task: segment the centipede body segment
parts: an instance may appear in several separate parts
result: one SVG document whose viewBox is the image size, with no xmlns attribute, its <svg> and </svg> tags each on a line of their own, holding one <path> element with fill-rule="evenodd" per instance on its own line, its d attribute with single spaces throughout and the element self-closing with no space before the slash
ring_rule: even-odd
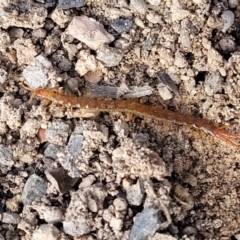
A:
<svg viewBox="0 0 240 240">
<path fill-rule="evenodd" d="M 31 89 L 27 87 L 23 86 L 26 89 L 31 91 L 32 93 L 31 99 L 35 97 L 53 102 L 67 107 L 83 109 L 96 110 L 104 112 L 124 112 L 148 118 L 173 122 L 177 124 L 188 125 L 194 127 L 212 135 L 233 146 L 240 148 L 240 144 L 232 140 L 235 139 L 240 139 L 240 134 L 232 133 L 228 131 L 224 131 L 218 127 L 210 123 L 206 120 L 187 114 L 172 111 L 164 109 L 160 106 L 153 106 L 140 103 L 130 99 L 125 100 L 121 99 L 109 99 L 89 98 L 85 97 L 65 96 L 50 89 Z"/>
</svg>

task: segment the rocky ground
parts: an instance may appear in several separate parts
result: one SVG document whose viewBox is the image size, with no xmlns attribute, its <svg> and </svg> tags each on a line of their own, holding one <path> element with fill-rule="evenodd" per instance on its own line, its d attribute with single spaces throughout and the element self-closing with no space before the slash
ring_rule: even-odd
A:
<svg viewBox="0 0 240 240">
<path fill-rule="evenodd" d="M 97 96 L 99 104 L 104 99 L 129 99 L 134 103 L 138 101 L 147 105 L 159 105 L 166 109 L 203 118 L 219 126 L 220 131 L 239 132 L 240 62 L 240 15 L 240 8 L 237 0 L 221 1 L 191 0 L 114 0 L 110 1 L 76 0 L 30 0 L 24 1 L 9 0 L 0 2 L 0 182 L 0 239 L 13 239 L 54 240 L 73 239 L 84 240 L 101 239 L 164 240 L 225 239 L 240 240 L 239 202 L 240 186 L 239 149 L 188 125 L 179 125 L 174 122 L 176 114 L 172 115 L 170 122 L 145 116 L 144 110 L 135 116 L 123 112 L 100 112 L 96 109 L 79 109 L 64 101 L 79 96 L 87 97 L 86 104 Z M 36 92 L 40 88 L 49 89 L 44 93 Z M 56 93 L 61 93 L 63 97 L 55 99 Z"/>
</svg>

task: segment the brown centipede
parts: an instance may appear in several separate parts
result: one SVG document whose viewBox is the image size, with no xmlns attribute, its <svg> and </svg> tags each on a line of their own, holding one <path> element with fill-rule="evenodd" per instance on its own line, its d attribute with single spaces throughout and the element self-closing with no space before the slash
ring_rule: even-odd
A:
<svg viewBox="0 0 240 240">
<path fill-rule="evenodd" d="M 105 112 L 124 112 L 145 117 L 148 118 L 167 121 L 176 123 L 182 125 L 188 125 L 194 127 L 212 135 L 212 136 L 220 139 L 233 146 L 240 148 L 240 144 L 239 144 L 231 139 L 240 139 L 240 134 L 235 134 L 228 131 L 224 131 L 215 125 L 211 124 L 207 120 L 196 117 L 189 114 L 171 111 L 166 109 L 164 109 L 160 106 L 153 106 L 140 103 L 130 99 L 105 99 L 93 98 L 70 96 L 65 96 L 50 89 L 32 89 L 27 87 L 23 85 L 24 88 L 32 92 L 30 100 L 35 97 L 42 99 L 68 107 L 73 108 L 85 109 L 94 110 Z"/>
</svg>

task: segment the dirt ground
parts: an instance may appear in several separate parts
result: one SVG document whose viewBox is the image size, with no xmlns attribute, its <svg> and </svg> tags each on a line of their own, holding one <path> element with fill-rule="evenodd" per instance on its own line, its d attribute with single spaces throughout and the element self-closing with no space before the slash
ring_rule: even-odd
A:
<svg viewBox="0 0 240 240">
<path fill-rule="evenodd" d="M 240 157 L 239 148 L 205 132 L 211 131 L 201 119 L 186 125 L 188 115 L 181 115 L 181 120 L 177 119 L 177 113 L 189 114 L 208 121 L 219 127 L 219 131 L 240 132 L 240 99 L 240 57 L 239 46 L 240 9 L 238 0 L 221 1 L 191 0 L 168 0 L 56 1 L 36 1 L 0 0 L 0 185 L 0 239 L 82 239 L 167 239 L 171 240 L 222 239 L 240 240 L 240 210 L 239 191 Z M 88 109 L 91 101 L 99 108 L 101 101 L 123 98 L 130 102 L 162 107 L 175 112 L 168 121 L 145 115 L 147 109 L 131 114 L 118 110 L 118 106 L 112 111 L 100 112 L 96 109 Z M 65 100 L 80 96 L 86 96 L 85 109 L 73 108 Z M 39 88 L 52 89 L 44 94 L 34 90 Z M 198 121 L 203 130 L 194 128 Z M 54 98 L 58 93 L 66 97 Z M 101 97 L 95 102 L 95 97 Z"/>
</svg>

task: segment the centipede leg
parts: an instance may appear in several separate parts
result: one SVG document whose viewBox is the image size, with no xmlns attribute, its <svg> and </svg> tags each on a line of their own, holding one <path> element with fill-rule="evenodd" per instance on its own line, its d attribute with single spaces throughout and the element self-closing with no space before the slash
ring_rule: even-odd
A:
<svg viewBox="0 0 240 240">
<path fill-rule="evenodd" d="M 51 104 L 53 103 L 49 100 L 45 99 L 44 98 L 43 103 L 44 109 L 49 109 Z"/>
<path fill-rule="evenodd" d="M 36 95 L 35 93 L 31 93 L 33 94 L 31 95 L 29 101 L 28 99 L 29 102 L 29 104 Z"/>
<path fill-rule="evenodd" d="M 221 133 L 214 135 L 227 143 L 231 144 L 233 146 L 240 148 L 240 145 L 234 141 L 233 141 L 229 138 L 232 136 L 226 135 L 224 133 Z"/>
<path fill-rule="evenodd" d="M 228 132 L 222 132 L 222 133 L 224 136 L 237 139 L 238 137 L 240 140 L 240 134 L 236 134 Z"/>
</svg>

